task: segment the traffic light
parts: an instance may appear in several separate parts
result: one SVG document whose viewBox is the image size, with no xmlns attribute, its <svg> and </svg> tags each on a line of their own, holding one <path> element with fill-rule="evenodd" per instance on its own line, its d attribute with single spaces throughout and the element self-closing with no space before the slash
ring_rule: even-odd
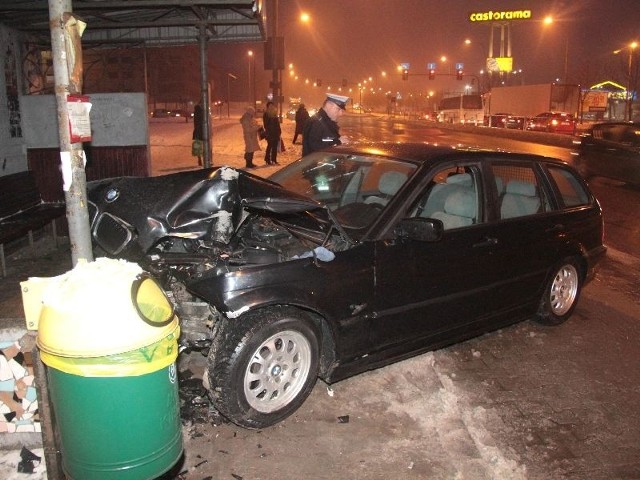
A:
<svg viewBox="0 0 640 480">
<path fill-rule="evenodd" d="M 404 68 L 402 72 L 402 80 L 408 80 L 409 74 L 409 72 L 407 68 Z"/>
<path fill-rule="evenodd" d="M 322 87 L 322 81 L 321 79 L 317 79 L 316 84 L 316 86 L 320 87 L 321 85 Z"/>
<path fill-rule="evenodd" d="M 346 78 L 343 78 L 342 81 L 342 87 L 347 87 L 348 83 Z"/>
<path fill-rule="evenodd" d="M 458 80 L 462 80 L 463 78 L 463 71 L 462 69 L 458 69 L 456 72 L 456 79 Z"/>
<path fill-rule="evenodd" d="M 429 69 L 428 76 L 429 80 L 434 80 L 435 78 L 436 73 L 435 69 Z"/>
</svg>

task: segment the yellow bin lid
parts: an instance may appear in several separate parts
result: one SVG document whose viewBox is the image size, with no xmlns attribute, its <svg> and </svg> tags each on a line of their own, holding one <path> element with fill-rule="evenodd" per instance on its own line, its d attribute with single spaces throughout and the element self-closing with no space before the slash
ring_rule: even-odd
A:
<svg viewBox="0 0 640 480">
<path fill-rule="evenodd" d="M 95 262 L 80 262 L 70 271 L 57 277 L 50 278 L 42 292 L 42 305 L 39 319 L 37 343 L 42 350 L 50 354 L 66 357 L 99 357 L 131 351 L 161 341 L 176 329 L 178 322 L 171 303 L 155 280 L 149 276 L 135 263 L 98 257 Z"/>
</svg>

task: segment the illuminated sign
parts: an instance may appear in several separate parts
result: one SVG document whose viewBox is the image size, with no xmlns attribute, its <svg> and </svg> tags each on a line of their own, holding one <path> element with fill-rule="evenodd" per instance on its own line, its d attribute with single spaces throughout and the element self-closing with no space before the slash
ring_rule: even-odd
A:
<svg viewBox="0 0 640 480">
<path fill-rule="evenodd" d="M 609 93 L 601 91 L 587 91 L 584 96 L 582 112 L 605 112 L 608 104 Z"/>
<path fill-rule="evenodd" d="M 511 72 L 513 68 L 513 57 L 489 57 L 486 61 L 486 66 L 488 71 L 493 72 Z"/>
<path fill-rule="evenodd" d="M 522 20 L 532 19 L 532 10 L 514 10 L 512 11 L 496 11 L 474 12 L 469 13 L 469 21 L 472 22 L 501 21 Z"/>
</svg>

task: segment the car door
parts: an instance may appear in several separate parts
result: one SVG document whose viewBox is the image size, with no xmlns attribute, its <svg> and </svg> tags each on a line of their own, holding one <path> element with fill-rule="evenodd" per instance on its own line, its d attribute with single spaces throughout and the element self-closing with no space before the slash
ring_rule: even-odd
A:
<svg viewBox="0 0 640 480">
<path fill-rule="evenodd" d="M 610 146 L 609 155 L 609 162 L 617 179 L 624 181 L 637 182 L 640 178 L 640 128 L 636 125 L 624 125 L 621 133 L 619 139 Z"/>
<path fill-rule="evenodd" d="M 498 201 L 495 206 L 495 219 L 492 234 L 496 242 L 493 251 L 496 272 L 500 279 L 498 288 L 492 290 L 494 296 L 485 298 L 493 311 L 506 317 L 511 317 L 534 312 L 541 297 L 541 291 L 550 268 L 556 262 L 565 230 L 554 205 L 549 191 L 542 179 L 541 171 L 535 162 L 496 160 L 489 163 L 498 196 Z"/>
<path fill-rule="evenodd" d="M 623 181 L 638 181 L 640 177 L 639 169 L 640 159 L 640 137 L 637 126 L 622 124 L 604 124 L 593 127 L 592 136 L 584 139 L 584 147 L 581 153 L 585 158 L 579 160 L 585 163 L 585 170 L 590 174 L 598 175 Z"/>
<path fill-rule="evenodd" d="M 486 301 L 488 290 L 494 288 L 496 281 L 492 225 L 485 221 L 481 168 L 474 164 L 466 164 L 461 170 L 448 168 L 437 172 L 413 205 L 409 206 L 404 216 L 441 219 L 445 228 L 442 238 L 433 242 L 394 237 L 377 241 L 375 260 L 375 303 L 372 336 L 373 345 L 380 349 L 394 349 L 398 353 L 449 341 L 464 334 L 470 324 L 491 315 Z M 462 201 L 468 204 L 455 203 Z"/>
</svg>

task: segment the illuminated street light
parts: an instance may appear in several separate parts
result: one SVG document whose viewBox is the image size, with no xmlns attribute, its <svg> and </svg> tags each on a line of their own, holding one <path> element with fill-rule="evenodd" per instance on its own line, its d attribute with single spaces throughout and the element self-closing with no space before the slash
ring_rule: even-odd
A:
<svg viewBox="0 0 640 480">
<path fill-rule="evenodd" d="M 256 78 L 255 63 L 255 59 L 254 52 L 250 49 L 247 53 L 249 60 L 249 74 L 248 76 L 250 92 L 251 92 L 251 99 L 254 110 L 256 107 Z"/>
<path fill-rule="evenodd" d="M 569 38 L 568 33 L 565 33 L 565 44 L 564 63 L 563 82 L 568 84 L 568 68 L 569 46 Z M 555 20 L 552 16 L 549 15 L 544 18 L 543 22 L 545 25 L 549 25 L 553 24 Z"/>
<path fill-rule="evenodd" d="M 613 54 L 618 54 L 625 49 L 629 51 L 628 64 L 628 77 L 626 97 L 626 106 L 625 119 L 630 121 L 632 116 L 632 102 L 633 96 L 631 95 L 632 85 L 632 68 L 633 54 L 638 45 L 637 41 L 633 41 L 627 46 L 620 49 L 614 51 Z"/>
<path fill-rule="evenodd" d="M 279 14 L 279 0 L 274 0 L 272 14 L 273 23 L 272 24 L 272 36 L 267 41 L 267 45 L 270 45 L 270 49 L 272 73 L 272 88 L 273 100 L 276 104 L 278 109 L 278 117 L 282 122 L 282 105 L 284 94 L 282 82 L 283 82 L 281 71 L 284 67 L 284 36 L 279 36 L 278 20 Z M 302 23 L 307 24 L 310 22 L 310 17 L 306 12 L 302 12 L 297 19 Z"/>
</svg>

